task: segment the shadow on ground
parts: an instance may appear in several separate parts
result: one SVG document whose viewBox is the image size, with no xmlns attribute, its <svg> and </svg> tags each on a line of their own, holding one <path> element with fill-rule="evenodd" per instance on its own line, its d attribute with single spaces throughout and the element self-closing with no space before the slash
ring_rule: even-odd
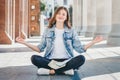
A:
<svg viewBox="0 0 120 80">
<path fill-rule="evenodd" d="M 104 44 L 99 44 L 95 45 L 92 47 L 90 48 L 108 48 L 115 47 L 113 48 L 117 47 L 120 47 L 120 46 L 116 46 L 115 44 L 115 46 L 106 44 L 102 43 Z"/>
<path fill-rule="evenodd" d="M 0 48 L 0 53 L 4 53 L 13 52 L 29 52 L 32 51 L 30 52 L 34 51 L 27 47 L 19 47 L 17 48 Z M 98 48 L 107 48 L 114 47 L 114 48 L 119 46 L 115 46 L 104 44 L 96 44 L 98 45 L 93 45 L 95 46 L 91 47 L 91 49 Z"/>
<path fill-rule="evenodd" d="M 34 66 L 30 65 L 31 66 L 13 66 L 4 68 L 0 68 L 0 80 L 35 80 L 36 78 L 36 68 Z"/>
<path fill-rule="evenodd" d="M 34 51 L 27 47 L 19 47 L 17 48 L 0 48 L 0 53 L 4 53 L 13 52 L 29 52 L 32 51 L 30 52 Z"/>
<path fill-rule="evenodd" d="M 116 57 L 112 57 L 99 59 L 90 60 L 86 61 L 86 63 L 79 69 L 79 73 L 81 76 L 81 78 L 91 77 L 94 76 L 108 74 L 119 72 L 120 72 L 120 63 L 119 59 L 120 61 L 120 56 Z"/>
<path fill-rule="evenodd" d="M 38 69 L 34 66 L 32 65 L 28 65 L 30 66 L 13 66 L 2 68 L 0 68 L 0 80 L 71 80 L 70 77 L 71 76 L 41 76 L 38 78 L 36 74 L 37 70 Z M 99 75 L 109 74 L 113 73 L 120 72 L 120 55 L 119 57 L 114 57 L 108 58 L 98 59 L 85 61 L 87 62 L 79 69 L 79 73 L 82 79 L 83 78 Z"/>
</svg>

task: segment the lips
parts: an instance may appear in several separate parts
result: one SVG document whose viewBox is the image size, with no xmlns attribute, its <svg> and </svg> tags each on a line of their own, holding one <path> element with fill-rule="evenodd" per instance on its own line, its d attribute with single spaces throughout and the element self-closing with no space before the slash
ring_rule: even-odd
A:
<svg viewBox="0 0 120 80">
<path fill-rule="evenodd" d="M 64 19 L 62 18 L 57 18 L 60 19 Z"/>
</svg>

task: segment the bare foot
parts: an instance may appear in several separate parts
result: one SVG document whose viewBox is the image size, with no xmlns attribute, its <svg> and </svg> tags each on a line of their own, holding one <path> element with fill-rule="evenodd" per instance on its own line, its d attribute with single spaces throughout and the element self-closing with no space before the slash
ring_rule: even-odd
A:
<svg viewBox="0 0 120 80">
<path fill-rule="evenodd" d="M 55 74 L 55 69 L 54 71 L 53 69 L 49 71 L 49 74 L 53 74 L 51 75 Z"/>
</svg>

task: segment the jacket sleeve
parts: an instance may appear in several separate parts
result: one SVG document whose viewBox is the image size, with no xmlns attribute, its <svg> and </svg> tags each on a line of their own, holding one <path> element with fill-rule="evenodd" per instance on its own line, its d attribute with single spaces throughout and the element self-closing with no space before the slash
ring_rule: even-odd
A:
<svg viewBox="0 0 120 80">
<path fill-rule="evenodd" d="M 87 51 L 84 49 L 84 45 L 81 44 L 81 41 L 80 41 L 78 36 L 75 30 L 73 28 L 72 33 L 73 33 L 72 38 L 72 43 L 73 49 L 79 53 L 83 53 Z"/>
<path fill-rule="evenodd" d="M 40 52 L 43 52 L 46 47 L 47 41 L 46 43 L 46 39 L 47 29 L 46 29 L 43 34 L 41 40 L 40 44 L 37 45 L 38 49 L 39 47 Z"/>
</svg>

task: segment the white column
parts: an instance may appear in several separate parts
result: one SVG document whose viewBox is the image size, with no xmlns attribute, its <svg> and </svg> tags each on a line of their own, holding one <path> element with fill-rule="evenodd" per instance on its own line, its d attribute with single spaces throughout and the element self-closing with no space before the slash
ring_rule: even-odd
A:
<svg viewBox="0 0 120 80">
<path fill-rule="evenodd" d="M 120 47 L 120 4 L 119 6 L 120 0 L 112 0 L 112 29 L 108 38 L 108 44 L 117 45 L 119 45 Z"/>
<path fill-rule="evenodd" d="M 82 6 L 81 10 L 82 8 L 81 12 L 82 10 L 81 15 L 82 13 L 81 18 L 82 22 L 80 23 L 82 23 L 81 28 L 80 35 L 85 35 L 85 33 L 87 29 L 87 0 L 82 0 L 81 4 L 82 2 L 82 4 L 81 8 Z"/>
<path fill-rule="evenodd" d="M 76 16 L 76 4 L 75 6 L 76 2 L 73 0 L 73 11 L 72 20 L 73 18 L 72 22 L 72 26 L 75 27 L 76 27 L 76 23 L 75 22 L 76 18 L 75 14 Z M 77 1 L 78 0 L 76 0 L 76 1 Z"/>
<path fill-rule="evenodd" d="M 81 2 L 80 4 L 81 0 L 73 0 L 73 19 L 72 23 L 73 21 L 73 26 L 76 30 L 79 34 L 80 33 L 81 27 Z"/>
<path fill-rule="evenodd" d="M 92 37 L 94 34 L 96 27 L 96 0 L 87 0 L 87 29 L 85 35 L 87 37 Z"/>
<path fill-rule="evenodd" d="M 77 24 L 77 30 L 79 36 L 80 34 L 80 32 L 82 28 L 82 16 L 81 18 L 82 14 L 82 3 L 81 5 L 82 1 L 83 0 L 78 0 L 77 3 L 77 13 L 76 18 L 77 22 L 76 20 Z M 74 1 L 75 1 L 76 0 L 74 0 Z"/>
<path fill-rule="evenodd" d="M 78 33 L 80 35 L 84 35 L 87 28 L 87 0 L 73 0 L 73 25 Z"/>
<path fill-rule="evenodd" d="M 111 0 L 96 0 L 96 9 L 97 13 L 96 11 L 97 16 L 97 20 L 96 21 L 97 25 L 96 26 L 96 30 L 94 36 L 101 35 L 105 38 L 107 38 L 109 31 L 110 33 L 111 27 Z"/>
</svg>

